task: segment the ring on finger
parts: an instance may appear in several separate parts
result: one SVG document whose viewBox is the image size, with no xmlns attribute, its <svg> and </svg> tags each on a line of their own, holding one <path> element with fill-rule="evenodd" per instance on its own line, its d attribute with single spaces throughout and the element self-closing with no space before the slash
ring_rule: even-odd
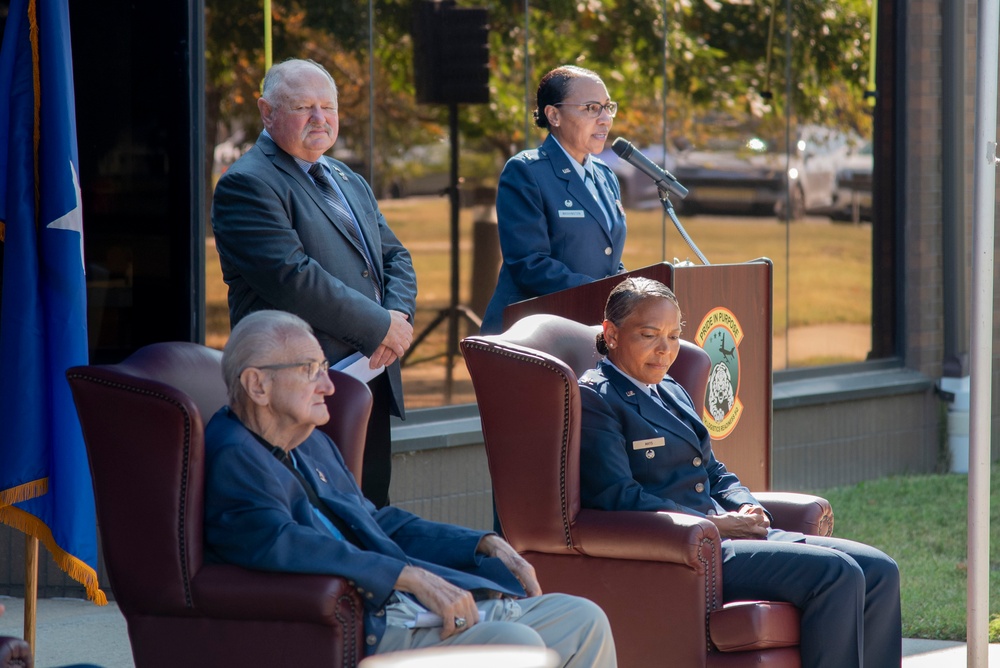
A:
<svg viewBox="0 0 1000 668">
<path fill-rule="evenodd" d="M 454 617 L 454 624 L 455 628 L 460 629 L 464 628 L 466 626 L 467 622 L 466 618 L 462 617 Z"/>
</svg>

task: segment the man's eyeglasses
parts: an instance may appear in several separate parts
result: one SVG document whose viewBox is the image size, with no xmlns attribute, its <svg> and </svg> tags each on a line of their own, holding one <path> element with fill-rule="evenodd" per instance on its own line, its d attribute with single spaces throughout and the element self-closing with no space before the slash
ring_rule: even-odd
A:
<svg viewBox="0 0 1000 668">
<path fill-rule="evenodd" d="M 599 118 L 602 110 L 607 112 L 611 118 L 615 118 L 618 108 L 618 103 L 613 101 L 603 104 L 596 102 L 574 103 L 557 103 L 552 106 L 575 106 L 583 108 L 589 118 Z"/>
<path fill-rule="evenodd" d="M 330 363 L 327 359 L 320 361 L 311 361 L 292 363 L 254 366 L 251 367 L 264 370 L 277 370 L 297 368 L 305 368 L 308 380 L 311 382 L 318 380 L 320 376 L 328 371 Z"/>
</svg>

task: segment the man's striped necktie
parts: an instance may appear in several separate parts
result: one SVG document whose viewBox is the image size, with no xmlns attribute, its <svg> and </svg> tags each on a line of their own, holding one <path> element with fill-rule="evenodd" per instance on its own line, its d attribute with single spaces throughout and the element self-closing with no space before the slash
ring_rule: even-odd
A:
<svg viewBox="0 0 1000 668">
<path fill-rule="evenodd" d="M 361 232 L 343 199 L 327 178 L 321 165 L 317 162 L 309 168 L 309 172 L 324 198 L 331 207 L 338 218 L 349 231 L 354 244 L 362 254 L 365 260 L 368 272 L 377 299 L 381 304 L 382 292 L 378 277 L 362 237 Z"/>
</svg>

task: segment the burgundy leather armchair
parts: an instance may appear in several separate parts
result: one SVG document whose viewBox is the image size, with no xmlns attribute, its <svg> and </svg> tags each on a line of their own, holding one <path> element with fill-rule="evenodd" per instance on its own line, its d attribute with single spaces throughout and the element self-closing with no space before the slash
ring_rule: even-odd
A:
<svg viewBox="0 0 1000 668">
<path fill-rule="evenodd" d="M 74 367 L 66 371 L 81 422 L 92 474 L 99 531 L 111 589 L 126 620 L 136 668 L 191 666 L 241 666 L 354 667 L 363 657 L 363 616 L 361 600 L 354 588 L 341 578 L 319 575 L 267 573 L 203 562 L 204 424 L 226 401 L 220 352 L 191 342 L 165 342 L 145 346 L 118 364 Z M 331 370 L 336 390 L 327 400 L 332 419 L 325 428 L 339 446 L 353 474 L 359 480 L 371 395 L 365 383 Z"/>
<path fill-rule="evenodd" d="M 788 602 L 748 601 L 722 605 L 721 539 L 714 524 L 701 518 L 670 512 L 609 512 L 581 508 L 579 491 L 580 398 L 576 377 L 598 360 L 593 340 L 599 329 L 552 315 L 534 315 L 523 319 L 501 335 L 468 337 L 460 343 L 473 383 L 480 412 L 497 513 L 506 538 L 535 568 L 544 591 L 573 593 L 596 601 L 610 617 L 621 668 L 733 666 L 799 667 L 799 611 Z M 832 533 L 833 513 L 827 500 L 809 495 L 754 492 L 772 514 L 775 526 L 824 536 Z M 670 374 L 694 396 L 703 396 L 711 363 L 706 352 L 684 340 Z"/>
</svg>

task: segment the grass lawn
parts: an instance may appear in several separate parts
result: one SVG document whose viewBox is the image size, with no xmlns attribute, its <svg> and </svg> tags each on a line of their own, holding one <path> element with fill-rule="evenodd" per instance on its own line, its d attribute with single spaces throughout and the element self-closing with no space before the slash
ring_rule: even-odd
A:
<svg viewBox="0 0 1000 668">
<path fill-rule="evenodd" d="M 967 476 L 958 474 L 891 477 L 817 492 L 831 502 L 835 515 L 834 536 L 856 540 L 878 547 L 896 560 L 901 571 L 903 636 L 908 637 L 965 641 L 966 637 L 967 535 Z M 990 642 L 1000 642 L 1000 465 L 994 464 L 991 472 L 989 593 L 991 625 Z"/>
<path fill-rule="evenodd" d="M 774 263 L 774 331 L 782 331 L 788 322 L 793 327 L 830 323 L 870 324 L 871 312 L 871 225 L 830 224 L 825 218 L 811 218 L 785 226 L 772 217 L 680 216 L 681 223 L 706 257 L 714 264 L 737 263 L 768 256 Z M 418 280 L 418 316 L 415 326 L 419 332 L 439 310 L 448 306 L 450 295 L 449 201 L 442 197 L 416 197 L 397 200 L 383 200 L 380 205 L 390 225 L 412 254 Z M 628 236 L 623 260 L 626 267 L 632 269 L 664 261 L 697 259 L 661 210 L 628 211 Z M 228 334 L 226 293 L 213 246 L 207 251 L 207 337 L 209 345 L 222 346 Z M 474 210 L 460 210 L 460 302 L 471 304 Z M 444 327 L 439 336 L 429 337 L 428 349 L 444 347 Z M 495 275 L 496 268 L 485 268 L 485 272 Z"/>
</svg>

